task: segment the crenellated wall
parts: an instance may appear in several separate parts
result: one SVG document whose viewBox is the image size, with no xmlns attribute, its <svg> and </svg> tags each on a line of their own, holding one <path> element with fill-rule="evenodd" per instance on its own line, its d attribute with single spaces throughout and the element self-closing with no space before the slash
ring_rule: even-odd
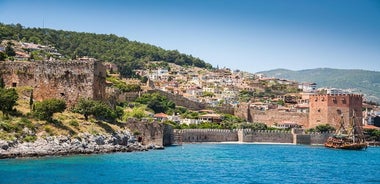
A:
<svg viewBox="0 0 380 184">
<path fill-rule="evenodd" d="M 100 62 L 94 61 L 46 61 L 28 62 L 22 61 L 8 62 L 0 62 L 0 75 L 4 80 L 6 87 L 13 87 L 28 86 L 33 88 L 33 98 L 38 101 L 50 98 L 58 98 L 66 100 L 67 104 L 70 106 L 76 103 L 81 98 L 89 98 L 99 100 L 105 99 L 105 89 L 106 71 L 104 66 Z"/>
<path fill-rule="evenodd" d="M 305 144 L 323 144 L 332 133 L 324 133 L 322 134 L 318 133 L 306 134 L 302 131 L 290 131 L 268 130 L 253 130 L 247 129 L 229 130 L 207 129 L 176 129 L 170 134 L 170 138 L 171 143 L 191 143 L 214 142 L 245 142 L 249 143 L 251 142 L 274 143 L 282 143 Z"/>
</svg>

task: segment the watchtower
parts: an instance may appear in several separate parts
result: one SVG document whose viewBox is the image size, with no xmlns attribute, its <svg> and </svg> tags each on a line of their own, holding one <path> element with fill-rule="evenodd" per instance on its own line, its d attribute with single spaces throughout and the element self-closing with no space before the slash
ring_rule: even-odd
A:
<svg viewBox="0 0 380 184">
<path fill-rule="evenodd" d="M 362 115 L 362 99 L 363 101 L 362 95 L 352 94 L 339 94 L 335 95 L 327 94 L 322 95 L 311 95 L 309 98 L 309 127 L 315 127 L 321 124 L 329 124 L 337 128 L 339 126 L 339 122 L 342 116 L 344 118 L 344 122 L 349 122 L 349 118 L 353 116 L 354 112 L 356 117 L 361 123 Z"/>
</svg>

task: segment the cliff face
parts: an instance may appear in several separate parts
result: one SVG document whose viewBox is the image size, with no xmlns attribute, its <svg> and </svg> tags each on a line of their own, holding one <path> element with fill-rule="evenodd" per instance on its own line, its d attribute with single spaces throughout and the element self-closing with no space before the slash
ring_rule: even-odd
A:
<svg viewBox="0 0 380 184">
<path fill-rule="evenodd" d="M 49 62 L 51 61 L 28 62 L 22 61 L 24 62 L 0 62 L 0 75 L 4 80 L 6 86 L 10 87 L 27 86 L 33 88 L 34 99 L 39 101 L 50 98 L 60 98 L 65 100 L 69 106 L 73 105 L 81 98 L 88 98 L 97 100 L 101 100 L 105 98 L 105 91 L 106 69 L 100 62 L 94 61 L 66 61 L 68 62 L 59 61 Z"/>
</svg>

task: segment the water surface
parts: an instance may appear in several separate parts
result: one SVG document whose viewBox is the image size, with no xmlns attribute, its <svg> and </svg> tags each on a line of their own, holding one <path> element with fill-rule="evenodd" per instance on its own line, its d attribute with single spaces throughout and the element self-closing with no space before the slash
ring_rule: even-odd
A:
<svg viewBox="0 0 380 184">
<path fill-rule="evenodd" d="M 120 153 L 93 155 L 82 155 L 59 157 L 49 157 L 29 159 L 12 159 L 0 160 L 0 184 L 41 183 L 100 183 L 104 184 L 129 183 L 380 183 L 380 147 L 376 148 L 372 147 L 364 151 L 356 151 L 334 150 L 316 146 L 276 145 L 254 144 L 186 144 L 182 146 L 168 147 L 164 150 L 160 150 L 144 152 Z"/>
</svg>

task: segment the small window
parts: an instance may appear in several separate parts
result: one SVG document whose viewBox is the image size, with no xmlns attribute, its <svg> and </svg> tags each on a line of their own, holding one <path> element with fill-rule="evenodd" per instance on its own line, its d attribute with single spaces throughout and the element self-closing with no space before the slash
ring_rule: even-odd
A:
<svg viewBox="0 0 380 184">
<path fill-rule="evenodd" d="M 318 98 L 315 98 L 315 101 L 318 101 Z"/>
<path fill-rule="evenodd" d="M 318 112 L 321 112 L 321 109 L 318 109 Z"/>
<path fill-rule="evenodd" d="M 337 109 L 337 114 L 340 114 L 338 115 L 342 114 L 342 111 L 340 109 Z"/>
<path fill-rule="evenodd" d="M 60 93 L 61 97 L 64 97 L 65 95 L 65 93 Z"/>
<path fill-rule="evenodd" d="M 17 87 L 17 83 L 13 82 L 15 83 L 12 83 L 12 87 Z"/>
</svg>

